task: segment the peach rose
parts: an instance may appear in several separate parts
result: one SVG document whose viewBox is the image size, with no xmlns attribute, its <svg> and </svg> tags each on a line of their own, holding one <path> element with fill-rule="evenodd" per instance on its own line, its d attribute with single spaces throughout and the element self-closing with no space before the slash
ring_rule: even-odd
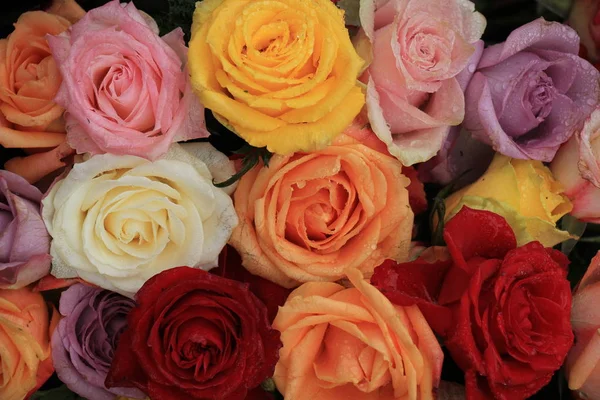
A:
<svg viewBox="0 0 600 400">
<path fill-rule="evenodd" d="M 571 215 L 585 222 L 600 223 L 600 106 L 589 117 L 581 131 L 574 134 L 572 138 L 560 148 L 550 167 L 555 177 L 565 188 L 565 193 L 571 200 L 573 204 Z"/>
<path fill-rule="evenodd" d="M 366 102 L 372 127 L 379 138 L 386 143 L 390 152 L 407 166 L 430 159 L 438 152 L 451 127 L 459 124 L 463 121 L 465 105 L 463 91 L 457 77 L 467 66 L 477 46 L 484 47 L 479 40 L 486 26 L 485 17 L 476 11 L 474 4 L 467 0 L 361 0 L 360 15 L 362 30 L 356 40 L 359 53 L 370 53 L 363 58 L 372 58 L 372 63 L 361 79 L 368 84 Z"/>
<path fill-rule="evenodd" d="M 413 213 L 409 205 L 407 186 L 411 183 L 402 173 L 402 164 L 394 158 L 378 150 L 382 145 L 372 133 L 360 131 L 352 127 L 337 138 L 333 145 L 313 153 L 298 153 L 286 156 L 274 155 L 267 167 L 256 167 L 241 179 L 234 196 L 234 204 L 241 223 L 233 231 L 230 242 L 242 256 L 243 264 L 250 272 L 289 288 L 308 281 L 334 281 L 343 277 L 348 269 L 355 266 L 369 277 L 376 266 L 386 259 L 407 261 L 413 223 Z"/>
<path fill-rule="evenodd" d="M 37 390 L 53 373 L 53 369 L 49 339 L 58 321 L 58 313 L 53 313 L 52 317 L 49 316 L 48 308 L 41 294 L 32 291 L 29 287 L 16 290 L 0 290 L 0 358 L 2 362 L 1 372 L 0 396 L 1 400 L 22 400 Z"/>
<path fill-rule="evenodd" d="M 584 399 L 595 399 L 600 398 L 600 310 L 597 305 L 600 297 L 600 252 L 593 259 L 584 276 L 577 288 L 573 296 L 571 316 L 572 327 L 576 337 L 575 344 L 568 355 L 566 362 L 566 375 L 570 389 L 579 392 Z"/>
<path fill-rule="evenodd" d="M 32 183 L 40 179 L 50 172 L 63 166 L 61 159 L 70 153 L 70 149 L 64 145 L 53 152 L 37 154 L 43 149 L 54 148 L 65 142 L 65 129 L 62 117 L 64 109 L 54 102 L 54 98 L 60 86 L 62 79 L 47 42 L 46 35 L 57 35 L 69 28 L 71 22 L 62 16 L 40 11 L 23 13 L 16 22 L 14 31 L 5 39 L 0 39 L 0 144 L 7 148 L 22 148 L 36 154 L 30 157 L 12 159 L 5 168 L 22 176 Z M 77 9 L 81 10 L 73 1 L 56 9 L 57 13 L 68 12 L 68 17 L 75 18 Z"/>
<path fill-rule="evenodd" d="M 354 288 L 346 288 L 338 284 L 318 282 L 306 283 L 291 293 L 285 305 L 281 307 L 273 324 L 274 328 L 280 331 L 283 344 L 275 370 L 274 379 L 278 389 L 288 400 L 325 400 L 350 399 L 354 400 L 433 399 L 435 390 L 439 383 L 443 359 L 443 354 L 435 336 L 417 306 L 405 307 L 395 306 L 380 292 L 363 279 L 360 271 L 353 269 L 348 271 L 348 277 Z"/>
</svg>

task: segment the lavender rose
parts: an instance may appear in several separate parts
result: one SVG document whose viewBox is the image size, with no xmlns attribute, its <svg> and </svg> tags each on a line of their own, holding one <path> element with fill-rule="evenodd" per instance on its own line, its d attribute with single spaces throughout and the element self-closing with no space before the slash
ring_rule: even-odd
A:
<svg viewBox="0 0 600 400">
<path fill-rule="evenodd" d="M 480 61 L 478 68 L 465 93 L 466 103 L 464 127 L 478 139 L 492 146 L 497 151 L 513 158 L 551 161 L 561 144 L 567 141 L 583 123 L 598 101 L 600 93 L 599 82 L 600 74 L 591 64 L 577 56 L 579 48 L 579 39 L 575 31 L 565 25 L 538 19 L 513 31 L 505 42 L 486 48 Z"/>
<path fill-rule="evenodd" d="M 61 294 L 59 310 L 63 316 L 52 337 L 52 352 L 58 377 L 74 392 L 90 400 L 113 400 L 117 395 L 133 398 L 145 398 L 144 394 L 136 389 L 116 388 L 107 389 L 104 384 L 120 336 L 127 326 L 127 315 L 135 304 L 133 300 L 113 292 L 77 283 Z"/>
<path fill-rule="evenodd" d="M 38 280 L 49 273 L 51 261 L 49 253 L 50 247 L 50 238 L 40 214 L 40 204 L 43 194 L 21 177 L 8 171 L 0 170 L 0 289 L 18 289 Z"/>
</svg>

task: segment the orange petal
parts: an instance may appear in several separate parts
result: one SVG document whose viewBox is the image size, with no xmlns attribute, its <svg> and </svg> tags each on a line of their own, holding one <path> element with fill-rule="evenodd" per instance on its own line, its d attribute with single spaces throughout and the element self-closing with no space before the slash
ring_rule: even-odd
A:
<svg viewBox="0 0 600 400">
<path fill-rule="evenodd" d="M 25 157 L 17 157 L 10 160 L 5 163 L 5 169 L 21 176 L 31 183 L 35 183 L 51 173 L 66 165 L 62 160 L 75 152 L 64 141 L 61 145 L 47 152 L 33 154 Z"/>
<path fill-rule="evenodd" d="M 7 148 L 48 148 L 57 146 L 65 141 L 65 133 L 47 132 L 36 132 L 20 131 L 3 126 L 0 126 L 0 144 Z"/>
</svg>

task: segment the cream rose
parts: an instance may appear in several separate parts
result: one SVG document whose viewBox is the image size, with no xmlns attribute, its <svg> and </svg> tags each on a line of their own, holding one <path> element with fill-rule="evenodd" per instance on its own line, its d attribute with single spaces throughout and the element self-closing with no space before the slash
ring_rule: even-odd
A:
<svg viewBox="0 0 600 400">
<path fill-rule="evenodd" d="M 70 172 L 53 186 L 43 201 L 43 219 L 52 238 L 51 253 L 53 257 L 52 275 L 59 278 L 79 277 L 96 285 L 131 296 L 151 277 L 166 269 L 182 265 L 199 267 L 206 270 L 216 266 L 218 256 L 238 221 L 229 193 L 213 186 L 212 179 L 221 180 L 235 172 L 232 163 L 208 144 L 197 143 L 185 145 L 174 145 L 164 158 L 153 162 L 135 156 L 97 155 L 75 165 Z"/>
</svg>

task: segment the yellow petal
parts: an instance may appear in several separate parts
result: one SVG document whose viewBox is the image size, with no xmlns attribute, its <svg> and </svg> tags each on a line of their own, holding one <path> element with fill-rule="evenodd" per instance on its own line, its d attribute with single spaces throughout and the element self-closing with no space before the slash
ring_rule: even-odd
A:
<svg viewBox="0 0 600 400">
<path fill-rule="evenodd" d="M 342 103 L 333 109 L 321 119 L 313 123 L 299 124 L 287 124 L 271 132 L 264 132 L 267 130 L 249 129 L 237 125 L 232 120 L 228 121 L 234 128 L 235 132 L 253 146 L 258 147 L 267 147 L 269 151 L 279 154 L 288 154 L 298 151 L 304 151 L 308 152 L 323 148 L 330 144 L 336 136 L 349 126 L 364 104 L 364 95 L 359 87 L 354 87 Z M 256 124 L 258 128 L 263 126 Z"/>
<path fill-rule="evenodd" d="M 519 186 L 516 173 L 510 162 L 511 158 L 497 154 L 485 174 L 472 184 L 454 193 L 446 199 L 446 207 L 447 211 L 454 210 L 463 196 L 475 196 L 493 198 L 498 201 L 508 205 L 519 212 L 520 208 L 520 197 Z"/>
</svg>

